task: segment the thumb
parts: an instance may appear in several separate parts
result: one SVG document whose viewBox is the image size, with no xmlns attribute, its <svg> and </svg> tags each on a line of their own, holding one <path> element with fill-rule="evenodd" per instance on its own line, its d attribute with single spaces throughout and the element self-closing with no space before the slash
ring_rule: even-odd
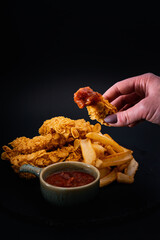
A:
<svg viewBox="0 0 160 240">
<path fill-rule="evenodd" d="M 104 120 L 107 124 L 108 122 L 110 126 L 120 127 L 125 126 L 127 126 L 135 122 L 142 120 L 144 115 L 144 106 L 142 102 L 143 100 L 142 101 L 138 103 L 132 107 L 124 111 L 118 112 L 115 114 L 107 116 Z"/>
</svg>

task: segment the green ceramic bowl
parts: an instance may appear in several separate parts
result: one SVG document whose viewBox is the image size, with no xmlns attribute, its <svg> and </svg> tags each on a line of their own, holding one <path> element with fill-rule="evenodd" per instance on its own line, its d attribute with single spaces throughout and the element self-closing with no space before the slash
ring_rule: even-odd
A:
<svg viewBox="0 0 160 240">
<path fill-rule="evenodd" d="M 52 204 L 60 206 L 71 206 L 77 204 L 83 203 L 92 199 L 95 197 L 99 189 L 99 185 L 100 177 L 99 171 L 96 167 L 80 162 L 76 162 L 72 161 L 74 162 L 66 162 L 56 163 L 48 166 L 44 168 L 40 168 L 32 166 L 33 165 L 26 164 L 20 167 L 20 172 L 29 172 L 34 174 L 39 177 L 40 181 L 40 186 L 42 194 L 45 199 Z M 77 187 L 59 187 L 49 184 L 44 180 L 48 177 L 47 176 L 60 171 L 80 171 L 91 174 L 95 179 L 94 181 L 86 185 L 81 186 Z"/>
</svg>

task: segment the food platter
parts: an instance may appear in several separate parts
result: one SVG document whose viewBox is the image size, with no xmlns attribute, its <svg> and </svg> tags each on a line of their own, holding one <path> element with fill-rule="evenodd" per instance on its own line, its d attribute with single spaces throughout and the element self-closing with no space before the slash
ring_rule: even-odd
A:
<svg viewBox="0 0 160 240">
<path fill-rule="evenodd" d="M 85 204 L 66 208 L 53 206 L 46 202 L 43 198 L 40 191 L 38 178 L 29 180 L 20 178 L 17 174 L 15 174 L 11 168 L 9 163 L 1 160 L 1 182 L 3 182 L 1 190 L 1 197 L 0 202 L 3 209 L 16 216 L 21 219 L 26 219 L 31 222 L 36 222 L 40 224 L 48 224 L 51 226 L 68 226 L 87 225 L 117 222 L 147 214 L 160 206 L 160 193 L 159 189 L 160 183 L 159 173 L 160 167 L 160 163 L 158 157 L 145 151 L 135 148 L 137 147 L 128 146 L 128 148 L 133 149 L 135 158 L 139 163 L 139 168 L 136 174 L 134 184 L 120 184 L 116 182 L 100 189 L 99 193 L 93 201 Z"/>
</svg>

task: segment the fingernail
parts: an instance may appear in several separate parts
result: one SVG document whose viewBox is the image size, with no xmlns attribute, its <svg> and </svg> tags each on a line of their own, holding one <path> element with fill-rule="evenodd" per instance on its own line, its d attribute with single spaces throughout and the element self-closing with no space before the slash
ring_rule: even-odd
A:
<svg viewBox="0 0 160 240">
<path fill-rule="evenodd" d="M 113 115 L 109 115 L 103 120 L 107 123 L 116 123 L 117 121 L 117 115 L 115 114 L 111 114 Z"/>
</svg>

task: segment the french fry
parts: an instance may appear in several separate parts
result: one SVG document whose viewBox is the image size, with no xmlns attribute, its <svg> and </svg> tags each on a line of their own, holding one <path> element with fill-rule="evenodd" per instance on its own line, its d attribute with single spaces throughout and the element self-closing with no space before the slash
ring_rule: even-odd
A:
<svg viewBox="0 0 160 240">
<path fill-rule="evenodd" d="M 107 152 L 110 154 L 116 154 L 116 153 L 113 148 L 109 145 L 105 148 L 107 148 Z"/>
<path fill-rule="evenodd" d="M 99 169 L 100 175 L 100 179 L 104 177 L 110 173 L 111 172 L 111 168 L 110 167 L 106 167 L 106 168 Z"/>
<path fill-rule="evenodd" d="M 104 134 L 103 135 L 113 140 L 112 138 L 109 134 L 106 133 Z"/>
<path fill-rule="evenodd" d="M 133 158 L 128 165 L 124 172 L 126 173 L 124 174 L 127 174 L 129 176 L 133 176 L 133 178 L 138 168 L 138 164 L 139 165 L 137 161 Z"/>
<path fill-rule="evenodd" d="M 109 138 L 115 142 L 111 136 L 108 134 L 107 133 L 103 134 L 103 135 Z M 126 148 L 121 146 L 123 148 L 123 152 L 124 151 L 130 150 Z M 112 148 L 111 152 L 113 150 L 114 151 L 112 147 L 109 145 L 108 144 L 107 148 L 108 146 L 110 151 L 110 146 Z M 114 153 L 109 153 L 112 154 Z"/>
<path fill-rule="evenodd" d="M 129 160 L 128 162 L 117 166 L 119 172 L 121 172 L 125 169 L 126 169 L 129 163 Z"/>
<path fill-rule="evenodd" d="M 83 158 L 85 163 L 95 165 L 96 155 L 95 151 L 92 146 L 90 139 L 81 139 L 80 142 L 80 144 L 82 152 Z"/>
<path fill-rule="evenodd" d="M 96 166 L 98 168 L 102 165 L 103 161 L 99 159 L 96 159 L 95 167 Z"/>
<path fill-rule="evenodd" d="M 104 186 L 108 185 L 117 179 L 117 170 L 115 167 L 108 175 L 100 179 L 100 187 L 104 187 Z"/>
<path fill-rule="evenodd" d="M 133 157 L 131 153 L 132 152 L 128 150 L 127 152 L 123 152 L 119 153 L 106 156 L 100 168 L 102 168 L 112 166 L 117 166 L 125 163 L 131 160 Z"/>
<path fill-rule="evenodd" d="M 108 134 L 107 133 L 103 134 L 103 135 L 109 138 L 115 142 L 111 136 Z M 120 146 L 122 147 L 124 151 L 131 150 L 124 147 Z"/>
<path fill-rule="evenodd" d="M 123 183 L 130 184 L 134 182 L 134 177 L 127 175 L 121 172 L 118 172 L 117 175 L 117 180 L 119 183 Z"/>
<path fill-rule="evenodd" d="M 91 139 L 96 140 L 105 145 L 111 145 L 116 152 L 124 152 L 123 146 L 122 148 L 117 142 L 116 142 L 112 139 L 108 137 L 98 133 L 94 132 L 90 132 L 86 134 L 86 137 Z"/>
<path fill-rule="evenodd" d="M 92 146 L 94 149 L 96 153 L 96 156 L 99 157 L 103 157 L 104 155 L 104 153 L 106 150 L 103 146 L 97 143 L 93 143 Z"/>
</svg>

